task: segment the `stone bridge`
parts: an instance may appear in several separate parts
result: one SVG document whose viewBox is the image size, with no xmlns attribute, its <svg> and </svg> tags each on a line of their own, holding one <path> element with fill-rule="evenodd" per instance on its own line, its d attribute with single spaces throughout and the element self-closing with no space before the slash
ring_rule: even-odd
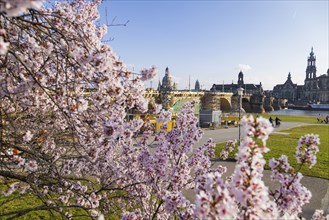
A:
<svg viewBox="0 0 329 220">
<path fill-rule="evenodd" d="M 171 109 L 175 111 L 179 111 L 182 104 L 188 101 L 194 101 L 198 103 L 198 108 L 205 110 L 220 110 L 225 113 L 226 112 L 239 112 L 239 97 L 236 93 L 228 92 L 223 92 L 201 91 L 197 92 L 185 90 L 169 91 L 160 91 L 149 89 L 143 94 L 146 98 L 155 102 L 156 103 L 162 104 L 165 109 Z M 264 95 L 252 94 L 243 94 L 241 98 L 242 107 L 242 111 L 249 113 L 263 113 L 266 111 L 271 111 L 281 109 L 285 104 L 284 100 L 277 100 L 272 97 L 265 97 Z"/>
</svg>

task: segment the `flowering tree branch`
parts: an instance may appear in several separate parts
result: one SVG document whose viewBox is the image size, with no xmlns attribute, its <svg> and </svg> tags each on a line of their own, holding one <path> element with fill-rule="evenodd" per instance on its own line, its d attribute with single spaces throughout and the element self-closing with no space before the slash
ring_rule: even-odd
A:
<svg viewBox="0 0 329 220">
<path fill-rule="evenodd" d="M 278 169 L 289 169 L 284 157 L 272 161 L 273 178 L 284 184 L 285 178 L 290 180 L 288 188 L 281 187 L 276 194 L 271 194 L 262 180 L 265 161 L 262 155 L 267 152 L 266 141 L 273 127 L 264 119 L 244 118 L 241 122 L 244 128 L 244 140 L 240 143 L 235 171 L 229 180 L 223 180 L 224 166 L 212 167 L 210 160 L 214 153 L 215 144 L 212 140 L 194 149 L 203 134 L 197 126 L 197 119 L 194 114 L 195 103 L 186 103 L 176 121 L 177 126 L 167 133 L 166 126 L 171 119 L 171 113 L 156 106 L 151 108 L 157 116 L 157 121 L 164 125 L 159 133 L 154 133 L 151 126 L 140 119 L 127 120 L 127 112 L 133 109 L 142 113 L 147 112 L 148 103 L 143 96 L 143 83 L 156 75 L 156 68 L 142 69 L 139 74 L 133 74 L 118 58 L 109 46 L 101 42 L 106 33 L 106 25 L 100 26 L 96 25 L 99 15 L 98 8 L 100 0 L 89 1 L 79 0 L 57 3 L 49 8 L 42 7 L 40 0 L 8 1 L 0 0 L 0 116 L 1 121 L 0 158 L 0 180 L 4 187 L 2 194 L 7 202 L 17 195 L 31 194 L 42 204 L 20 210 L 7 210 L 1 213 L 1 217 L 14 218 L 35 210 L 46 210 L 71 219 L 70 208 L 86 210 L 91 217 L 114 214 L 124 219 L 171 219 L 234 218 L 241 219 L 264 218 L 280 218 L 284 212 L 289 217 L 296 217 L 304 203 L 308 202 L 311 194 L 300 185 L 301 174 L 291 177 L 288 173 L 279 174 Z M 297 148 L 297 158 L 302 163 L 315 164 L 318 141 L 316 136 L 308 136 L 300 142 L 308 147 Z M 194 190 L 197 200 L 193 203 L 184 196 L 184 190 Z M 303 202 L 297 204 L 296 199 L 288 200 L 287 196 L 298 195 Z M 262 140 L 263 146 L 256 145 L 256 139 Z M 316 216 L 324 215 L 319 211 Z M 151 149 L 150 144 L 157 146 Z"/>
</svg>

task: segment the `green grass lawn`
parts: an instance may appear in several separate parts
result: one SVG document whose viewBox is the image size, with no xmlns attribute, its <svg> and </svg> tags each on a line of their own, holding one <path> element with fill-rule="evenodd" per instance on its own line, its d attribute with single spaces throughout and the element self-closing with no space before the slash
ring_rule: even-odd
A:
<svg viewBox="0 0 329 220">
<path fill-rule="evenodd" d="M 262 114 L 251 114 L 255 117 L 257 115 L 259 115 L 265 118 L 267 118 L 272 117 L 274 120 L 276 116 L 284 122 L 295 122 L 312 123 L 318 123 L 317 120 L 318 117 L 316 116 L 312 116 L 294 115 L 280 115 L 268 113 L 264 113 Z M 323 119 L 324 119 L 324 116 L 320 117 Z"/>
<path fill-rule="evenodd" d="M 308 125 L 306 126 L 298 127 L 287 130 L 279 131 L 287 134 L 271 134 L 267 142 L 267 146 L 270 148 L 270 152 L 264 155 L 267 162 L 272 158 L 277 158 L 284 154 L 288 156 L 289 162 L 296 170 L 299 166 L 296 161 L 295 153 L 299 138 L 304 135 L 312 133 L 314 134 L 318 134 L 320 138 L 319 152 L 317 154 L 317 164 L 310 169 L 306 166 L 303 166 L 300 172 L 307 176 L 319 177 L 322 178 L 329 179 L 329 125 Z M 216 158 L 219 158 L 220 152 L 223 147 L 226 143 L 220 143 L 216 145 L 215 155 L 216 153 Z M 229 154 L 229 159 L 234 159 L 236 151 Z M 269 169 L 269 167 L 267 166 L 264 168 Z"/>
<path fill-rule="evenodd" d="M 43 205 L 42 201 L 35 195 L 31 194 L 27 194 L 21 195 L 15 192 L 7 197 L 0 195 L 0 213 L 6 212 L 7 213 L 13 211 L 21 210 L 38 207 L 38 206 Z M 27 213 L 27 214 L 17 217 L 12 216 L 0 217 L 0 219 L 6 219 L 12 217 L 18 220 L 28 220 L 33 219 L 33 220 L 56 219 L 65 219 L 60 214 L 55 211 L 50 211 L 36 210 Z M 65 210 L 70 211 L 73 215 L 73 219 L 90 220 L 93 218 L 87 217 L 88 215 L 83 209 L 75 208 L 69 208 L 64 209 Z M 4 188 L 3 184 L 1 188 Z"/>
</svg>

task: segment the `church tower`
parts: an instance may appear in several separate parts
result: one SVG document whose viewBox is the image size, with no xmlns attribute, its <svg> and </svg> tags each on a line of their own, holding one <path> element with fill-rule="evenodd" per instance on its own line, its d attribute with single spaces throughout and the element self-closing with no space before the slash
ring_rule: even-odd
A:
<svg viewBox="0 0 329 220">
<path fill-rule="evenodd" d="M 308 58 L 306 72 L 306 79 L 312 79 L 316 78 L 316 67 L 315 63 L 316 61 L 316 57 L 314 56 L 313 47 L 312 47 L 310 55 Z"/>
<path fill-rule="evenodd" d="M 316 57 L 314 56 L 313 47 L 312 48 L 310 54 L 310 55 L 308 58 L 306 72 L 306 77 L 304 81 L 304 89 L 303 87 L 304 93 L 303 98 L 306 100 L 314 102 L 317 101 L 318 97 L 317 95 L 317 91 L 319 88 L 318 84 L 318 80 L 316 76 L 316 66 L 315 61 L 316 63 Z"/>
<path fill-rule="evenodd" d="M 198 80 L 196 80 L 195 87 L 195 91 L 200 91 L 201 89 L 200 88 L 200 84 Z"/>
<path fill-rule="evenodd" d="M 243 77 L 243 74 L 241 70 L 238 75 L 238 84 L 241 88 L 244 84 Z"/>
</svg>

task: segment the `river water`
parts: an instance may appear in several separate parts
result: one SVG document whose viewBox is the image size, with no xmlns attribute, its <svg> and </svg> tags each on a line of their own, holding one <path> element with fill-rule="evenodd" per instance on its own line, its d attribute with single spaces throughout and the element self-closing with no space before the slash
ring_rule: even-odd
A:
<svg viewBox="0 0 329 220">
<path fill-rule="evenodd" d="M 280 110 L 269 112 L 270 114 L 285 115 L 298 115 L 313 116 L 317 116 L 324 117 L 328 115 L 329 115 L 329 111 L 321 111 L 303 110 L 286 109 L 282 109 Z"/>
</svg>

